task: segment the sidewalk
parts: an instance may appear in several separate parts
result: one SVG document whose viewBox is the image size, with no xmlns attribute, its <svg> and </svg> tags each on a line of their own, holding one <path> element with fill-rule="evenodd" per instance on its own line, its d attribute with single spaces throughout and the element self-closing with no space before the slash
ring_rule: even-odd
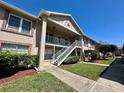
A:
<svg viewBox="0 0 124 93">
<path fill-rule="evenodd" d="M 78 91 L 89 91 L 91 87 L 95 84 L 95 81 L 89 79 L 78 75 L 72 73 L 61 69 L 58 67 L 50 64 L 45 66 L 47 72 L 51 73 L 53 75 L 67 84 Z"/>
<path fill-rule="evenodd" d="M 45 64 L 45 67 L 44 67 L 46 71 L 50 73 L 62 81 L 70 86 L 76 90 L 80 92 L 89 92 L 87 91 L 94 92 L 120 92 L 124 91 L 124 85 L 121 84 L 112 80 L 106 79 L 108 78 L 104 78 L 102 77 L 97 80 L 98 81 L 91 80 L 87 78 L 83 77 L 73 73 L 69 72 L 58 67 L 49 63 L 50 64 Z M 110 71 L 108 71 L 106 73 L 105 71 L 105 75 L 109 72 Z"/>
<path fill-rule="evenodd" d="M 99 79 L 89 91 L 92 92 L 124 92 L 124 86 L 121 84 L 117 82 L 103 78 L 99 78 Z"/>
<path fill-rule="evenodd" d="M 92 64 L 102 66 L 107 66 L 107 67 L 111 65 L 105 64 L 96 63 L 86 62 L 82 62 L 85 64 Z"/>
</svg>

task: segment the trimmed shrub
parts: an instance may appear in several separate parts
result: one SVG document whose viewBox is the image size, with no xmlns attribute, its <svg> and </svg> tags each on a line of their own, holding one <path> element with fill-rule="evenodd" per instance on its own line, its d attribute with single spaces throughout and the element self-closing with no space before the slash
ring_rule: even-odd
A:
<svg viewBox="0 0 124 93">
<path fill-rule="evenodd" d="M 95 60 L 99 59 L 99 52 L 95 50 L 86 50 L 84 51 L 85 53 L 85 57 L 91 57 L 91 60 Z"/>
<path fill-rule="evenodd" d="M 13 69 L 14 68 L 18 65 L 19 61 L 18 63 L 19 56 L 15 54 L 8 52 L 0 52 L 0 71 L 12 71 Z"/>
<path fill-rule="evenodd" d="M 28 66 L 24 64 L 20 64 L 22 65 L 17 65 L 14 69 L 15 71 L 19 71 L 23 70 L 28 69 Z"/>
<path fill-rule="evenodd" d="M 18 54 L 6 51 L 7 52 L 0 52 L 0 73 L 13 72 L 26 69 L 31 67 L 32 66 L 37 66 L 38 61 L 38 57 L 36 55 L 22 54 Z"/>
<path fill-rule="evenodd" d="M 77 63 L 79 61 L 79 57 L 77 56 L 70 56 L 68 57 L 64 60 L 63 64 L 70 64 Z"/>
<path fill-rule="evenodd" d="M 31 55 L 31 58 L 34 66 L 38 67 L 38 56 L 36 55 Z"/>
</svg>

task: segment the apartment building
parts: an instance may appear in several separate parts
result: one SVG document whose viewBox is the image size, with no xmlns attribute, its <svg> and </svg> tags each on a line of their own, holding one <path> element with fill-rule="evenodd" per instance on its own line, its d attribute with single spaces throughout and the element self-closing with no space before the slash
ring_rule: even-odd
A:
<svg viewBox="0 0 124 93">
<path fill-rule="evenodd" d="M 96 48 L 97 42 L 96 41 L 92 39 L 88 36 L 84 34 L 83 37 L 84 44 L 83 48 L 84 46 L 84 50 L 95 50 Z"/>
<path fill-rule="evenodd" d="M 18 53 L 22 53 L 22 54 L 26 53 L 39 56 L 39 67 L 40 71 L 43 67 L 43 64 L 46 62 L 50 62 L 54 64 L 59 65 L 73 52 L 75 52 L 75 56 L 76 55 L 80 56 L 81 59 L 84 51 L 85 50 L 90 49 L 94 50 L 96 42 L 84 34 L 81 29 L 76 22 L 73 17 L 69 14 L 54 12 L 43 10 L 40 12 L 38 16 L 35 16 L 20 9 L 3 1 L 0 1 L 0 50 L 3 51 L 9 50 L 10 51 Z"/>
</svg>

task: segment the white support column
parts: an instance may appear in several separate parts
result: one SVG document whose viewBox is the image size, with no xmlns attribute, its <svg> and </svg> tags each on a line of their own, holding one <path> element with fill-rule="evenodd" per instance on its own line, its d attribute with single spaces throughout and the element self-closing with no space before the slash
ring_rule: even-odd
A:
<svg viewBox="0 0 124 93">
<path fill-rule="evenodd" d="M 39 52 L 39 71 L 42 71 L 43 69 L 44 63 L 45 49 L 46 33 L 47 27 L 47 17 L 43 17 L 42 19 L 42 23 L 41 36 L 40 46 L 39 49 L 40 47 Z"/>
<path fill-rule="evenodd" d="M 81 60 L 84 60 L 84 45 L 83 36 L 81 39 L 82 44 L 80 52 L 80 56 Z"/>
<path fill-rule="evenodd" d="M 55 61 L 55 46 L 54 44 L 53 53 L 54 59 Z"/>
<path fill-rule="evenodd" d="M 83 38 L 81 39 L 82 45 L 82 51 L 84 54 L 84 43 Z"/>
<path fill-rule="evenodd" d="M 55 56 L 55 44 L 53 47 L 53 55 L 52 62 L 50 63 L 54 64 Z"/>
<path fill-rule="evenodd" d="M 77 57 L 77 47 L 75 50 L 75 54 Z"/>
</svg>

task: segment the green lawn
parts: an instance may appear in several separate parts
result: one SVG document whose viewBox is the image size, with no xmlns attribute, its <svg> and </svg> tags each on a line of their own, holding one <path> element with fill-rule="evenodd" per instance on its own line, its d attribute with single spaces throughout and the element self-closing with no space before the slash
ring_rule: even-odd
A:
<svg viewBox="0 0 124 93">
<path fill-rule="evenodd" d="M 108 65 L 112 63 L 113 63 L 116 58 L 111 58 L 104 60 L 100 60 L 99 63 L 102 64 L 108 64 Z"/>
<path fill-rule="evenodd" d="M 0 85 L 0 91 L 3 92 L 44 92 L 42 91 L 47 92 L 59 92 L 57 91 L 64 92 L 71 92 L 76 91 L 61 81 L 56 78 L 52 75 L 46 72 L 42 72 L 42 73 L 31 76 L 27 76 L 15 81 L 12 81 L 11 83 L 3 85 Z"/>
<path fill-rule="evenodd" d="M 79 75 L 82 76 L 86 77 L 90 79 L 97 80 L 102 72 L 108 67 L 102 66 L 101 66 L 90 64 L 83 64 L 79 63 L 81 64 L 76 64 L 62 65 L 59 67 L 63 69 L 71 72 Z"/>
</svg>

